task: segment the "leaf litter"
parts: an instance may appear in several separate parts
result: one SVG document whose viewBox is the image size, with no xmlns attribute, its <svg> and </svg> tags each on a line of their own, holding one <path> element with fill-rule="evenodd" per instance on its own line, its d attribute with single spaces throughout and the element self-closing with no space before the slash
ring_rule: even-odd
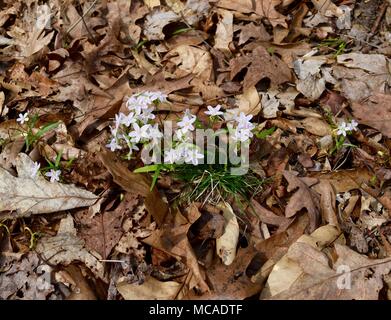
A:
<svg viewBox="0 0 391 320">
<path fill-rule="evenodd" d="M 390 49 L 391 27 L 387 5 L 374 1 L 334 1 L 326 0 L 298 1 L 260 0 L 178 1 L 92 1 L 33 1 L 26 2 L 4 1 L 0 18 L 0 260 L 0 299 L 315 299 L 390 299 L 391 212 Z M 215 166 L 195 165 L 201 157 L 196 149 L 182 149 L 188 153 L 185 165 L 149 166 L 143 162 L 139 141 L 146 143 L 144 128 L 157 128 L 172 120 L 182 134 L 197 128 L 232 131 L 241 142 L 249 142 L 249 172 L 238 178 Z M 153 94 L 158 95 L 160 103 L 151 98 L 152 111 L 136 111 Z M 127 133 L 133 140 L 124 140 L 119 131 Z M 171 157 L 179 145 L 172 144 Z M 136 107 L 128 101 L 143 102 Z M 141 131 L 135 137 L 136 123 Z M 138 118 L 131 118 L 132 109 Z"/>
</svg>

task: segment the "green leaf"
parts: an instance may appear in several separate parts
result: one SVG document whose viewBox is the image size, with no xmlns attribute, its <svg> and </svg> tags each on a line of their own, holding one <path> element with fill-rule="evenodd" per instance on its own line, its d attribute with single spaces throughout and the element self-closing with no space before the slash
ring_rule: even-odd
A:
<svg viewBox="0 0 391 320">
<path fill-rule="evenodd" d="M 153 179 L 151 185 L 150 190 L 151 192 L 156 184 L 158 178 L 163 166 L 162 165 L 158 165 L 158 167 L 153 176 Z"/>
<path fill-rule="evenodd" d="M 176 30 L 171 34 L 174 35 L 178 35 L 182 33 L 188 32 L 189 31 L 193 29 L 191 28 L 185 27 L 187 28 L 181 28 Z"/>
<path fill-rule="evenodd" d="M 138 168 L 133 171 L 135 173 L 144 173 L 156 171 L 161 165 L 155 164 L 156 165 L 151 165 Z"/>
<path fill-rule="evenodd" d="M 54 122 L 56 123 L 51 123 L 44 126 L 34 135 L 38 138 L 39 138 L 43 136 L 46 133 L 56 128 L 59 124 L 59 122 Z"/>
<path fill-rule="evenodd" d="M 264 139 L 268 136 L 272 134 L 276 129 L 276 127 L 271 127 L 271 128 L 263 130 L 257 133 L 256 132 L 256 137 L 260 139 Z"/>
</svg>

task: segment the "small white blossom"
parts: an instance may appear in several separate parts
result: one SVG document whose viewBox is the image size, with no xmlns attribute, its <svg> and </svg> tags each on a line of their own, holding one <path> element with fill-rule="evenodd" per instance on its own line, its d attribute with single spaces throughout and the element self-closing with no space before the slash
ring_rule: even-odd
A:
<svg viewBox="0 0 391 320">
<path fill-rule="evenodd" d="M 178 125 L 183 131 L 185 133 L 188 131 L 193 131 L 194 129 L 193 123 L 195 122 L 196 118 L 196 116 L 192 115 L 191 116 L 185 115 L 182 119 L 182 120 L 178 122 Z"/>
<path fill-rule="evenodd" d="M 36 162 L 34 162 L 33 167 L 32 166 L 30 173 L 31 173 L 30 177 L 31 175 L 31 178 L 35 178 L 37 175 L 40 169 L 40 163 Z"/>
<path fill-rule="evenodd" d="M 253 135 L 253 134 L 250 129 L 242 129 L 236 128 L 232 136 L 232 139 L 236 141 L 245 142 L 249 140 Z"/>
<path fill-rule="evenodd" d="M 221 111 L 220 112 L 221 106 L 222 105 L 216 105 L 215 107 L 209 106 L 207 106 L 208 111 L 205 111 L 205 115 L 206 114 L 210 116 L 217 116 L 225 114 Z"/>
<path fill-rule="evenodd" d="M 350 129 L 348 125 L 347 126 L 346 122 L 343 122 L 339 124 L 337 132 L 337 135 L 341 135 L 345 137 L 346 137 L 348 131 L 349 133 Z"/>
<path fill-rule="evenodd" d="M 125 114 L 122 118 L 120 123 L 125 126 L 128 127 L 132 124 L 136 122 L 137 120 L 135 116 L 134 112 L 129 113 L 126 117 Z"/>
<path fill-rule="evenodd" d="M 20 113 L 16 121 L 20 123 L 20 124 L 24 124 L 24 123 L 29 121 L 29 112 L 27 112 L 23 114 L 21 113 Z"/>
<path fill-rule="evenodd" d="M 51 169 L 50 171 L 45 174 L 45 176 L 50 177 L 50 182 L 52 183 L 56 181 L 59 181 L 60 180 L 61 170 L 57 170 Z"/>
<path fill-rule="evenodd" d="M 348 127 L 350 131 L 354 131 L 357 130 L 358 124 L 358 122 L 353 119 L 348 125 Z"/>
<path fill-rule="evenodd" d="M 141 141 L 143 139 L 148 139 L 149 135 L 148 130 L 149 132 L 150 125 L 148 124 L 144 125 L 141 127 L 136 123 L 134 123 L 133 126 L 133 132 L 132 130 L 129 134 L 129 138 L 130 137 L 132 142 L 137 143 Z"/>
<path fill-rule="evenodd" d="M 235 117 L 235 121 L 237 122 L 239 130 L 240 129 L 247 129 L 252 130 L 255 126 L 254 124 L 249 121 L 254 117 L 250 114 L 251 115 L 246 115 L 242 112 L 240 112 L 239 116 Z"/>
<path fill-rule="evenodd" d="M 187 149 L 185 160 L 186 163 L 191 163 L 194 165 L 198 165 L 199 163 L 199 159 L 203 159 L 204 157 L 205 156 L 196 149 L 198 148 L 195 148 L 191 149 Z"/>
<path fill-rule="evenodd" d="M 192 139 L 191 134 L 189 131 L 183 129 L 179 129 L 175 131 L 175 138 L 177 141 L 184 142 L 188 142 Z"/>
<path fill-rule="evenodd" d="M 161 133 L 158 127 L 158 124 L 154 124 L 156 125 L 150 126 L 149 131 L 149 136 L 148 138 L 154 142 L 158 142 L 163 136 L 162 131 Z"/>
<path fill-rule="evenodd" d="M 166 102 L 167 100 L 167 95 L 161 92 L 146 92 L 143 94 L 150 98 L 151 103 L 152 102 L 156 101 L 161 102 Z"/>
<path fill-rule="evenodd" d="M 145 124 L 150 120 L 151 120 L 155 119 L 155 115 L 153 114 L 154 108 L 146 108 L 145 110 L 144 108 L 139 116 L 139 120 Z"/>
<path fill-rule="evenodd" d="M 118 143 L 116 138 L 113 138 L 110 142 L 110 143 L 106 145 L 107 148 L 111 148 L 109 149 L 113 152 L 117 150 L 118 149 L 122 149 L 122 148 Z"/>
<path fill-rule="evenodd" d="M 173 149 L 169 149 L 171 150 L 165 150 L 164 155 L 164 162 L 167 163 L 172 164 L 176 162 L 179 158 L 177 150 Z"/>
</svg>

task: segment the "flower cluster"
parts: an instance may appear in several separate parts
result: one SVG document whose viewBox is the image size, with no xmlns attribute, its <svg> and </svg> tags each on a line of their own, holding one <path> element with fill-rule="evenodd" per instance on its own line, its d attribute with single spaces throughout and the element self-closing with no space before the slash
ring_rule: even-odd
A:
<svg viewBox="0 0 391 320">
<path fill-rule="evenodd" d="M 254 124 L 250 122 L 253 116 L 251 115 L 247 115 L 242 112 L 241 111 L 238 115 L 234 115 L 232 116 L 232 120 L 228 125 L 232 139 L 235 141 L 245 143 L 243 142 L 248 142 L 253 136 L 252 130 L 256 127 L 255 126 Z M 229 119 L 232 115 L 228 115 Z M 227 120 L 227 117 L 224 118 Z"/>
<path fill-rule="evenodd" d="M 146 92 L 134 95 L 129 98 L 126 103 L 128 113 L 119 113 L 115 116 L 114 125 L 110 127 L 112 136 L 110 143 L 106 145 L 112 151 L 128 149 L 127 157 L 130 158 L 133 152 L 140 150 L 141 145 L 143 145 L 144 150 L 151 146 L 160 146 L 160 142 L 163 137 L 163 133 L 159 129 L 158 124 L 154 123 L 155 115 L 154 116 L 155 107 L 158 103 L 166 101 L 166 96 L 159 92 Z M 178 164 L 182 163 L 198 165 L 205 156 L 201 148 L 193 143 L 194 133 L 199 122 L 196 116 L 187 109 L 182 116 L 176 123 L 176 129 L 169 144 L 165 144 L 164 157 L 164 162 L 170 164 Z M 204 113 L 209 116 L 211 124 L 217 119 L 226 120 L 231 142 L 236 144 L 243 143 L 247 143 L 253 135 L 252 130 L 256 127 L 251 121 L 253 115 L 247 115 L 237 110 L 228 110 L 225 112 L 221 111 L 222 107 L 220 104 L 215 106 L 207 106 L 208 110 Z M 152 162 L 157 162 L 155 156 L 152 156 Z"/>
<path fill-rule="evenodd" d="M 350 123 L 347 123 L 344 121 L 340 123 L 337 129 L 337 135 L 347 137 L 345 136 L 353 131 L 357 130 L 358 124 L 358 122 L 353 119 Z"/>
<path fill-rule="evenodd" d="M 204 154 L 200 152 L 199 147 L 198 147 L 192 143 L 192 133 L 195 129 L 196 116 L 191 114 L 191 112 L 187 109 L 184 113 L 184 115 L 181 120 L 177 122 L 178 129 L 177 129 L 173 138 L 173 141 L 170 149 L 164 151 L 164 162 L 169 164 L 180 163 L 186 163 L 195 165 L 199 165 L 199 159 L 204 159 Z"/>
<path fill-rule="evenodd" d="M 57 169 L 50 169 L 49 171 L 45 173 L 45 176 L 49 178 L 50 178 L 50 182 L 53 183 L 59 181 L 60 181 L 61 170 Z M 34 162 L 30 170 L 30 176 L 33 180 L 34 179 L 39 175 L 40 171 L 40 167 L 41 167 L 40 163 L 36 162 Z"/>
<path fill-rule="evenodd" d="M 129 98 L 126 104 L 126 106 L 129 111 L 127 115 L 121 112 L 115 115 L 114 126 L 110 127 L 112 136 L 113 136 L 107 147 L 114 151 L 128 148 L 128 153 L 127 157 L 130 158 L 134 150 L 139 150 L 137 144 L 149 141 L 156 142 L 163 136 L 159 129 L 157 124 L 152 125 L 151 121 L 156 118 L 153 112 L 155 109 L 155 104 L 157 103 L 166 101 L 166 95 L 158 92 L 145 92 L 143 93 L 134 95 Z"/>
</svg>

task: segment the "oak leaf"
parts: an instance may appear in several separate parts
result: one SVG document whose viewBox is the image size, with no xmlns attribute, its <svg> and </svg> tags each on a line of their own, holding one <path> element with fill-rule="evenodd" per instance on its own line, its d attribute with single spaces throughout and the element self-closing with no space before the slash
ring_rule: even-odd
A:
<svg viewBox="0 0 391 320">
<path fill-rule="evenodd" d="M 89 206 L 93 205 L 99 198 L 89 191 L 78 188 L 73 185 L 64 184 L 55 182 L 51 183 L 41 176 L 31 177 L 31 170 L 33 166 L 33 162 L 26 154 L 20 153 L 16 159 L 16 166 L 18 173 L 18 177 L 15 177 L 3 168 L 0 168 L 0 212 L 5 211 L 9 211 L 4 215 L 9 218 L 26 217 L 35 214 L 49 213 Z"/>
</svg>

